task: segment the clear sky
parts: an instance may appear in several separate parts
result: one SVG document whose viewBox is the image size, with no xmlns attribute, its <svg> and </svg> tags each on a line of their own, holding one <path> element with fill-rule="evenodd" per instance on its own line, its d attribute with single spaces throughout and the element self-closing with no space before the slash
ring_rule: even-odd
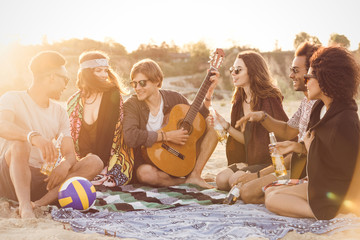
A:
<svg viewBox="0 0 360 240">
<path fill-rule="evenodd" d="M 125 46 L 129 52 L 133 51 L 142 43 L 152 42 L 159 45 L 162 41 L 172 42 L 180 46 L 187 43 L 193 43 L 201 40 L 206 42 L 210 48 L 219 47 L 224 48 L 234 45 L 246 45 L 257 48 L 263 51 L 272 51 L 275 47 L 275 42 L 283 50 L 292 50 L 296 34 L 303 31 L 318 37 L 322 43 L 326 45 L 331 33 L 344 34 L 351 42 L 350 50 L 354 50 L 358 48 L 360 41 L 360 1 L 354 0 L 249 0 L 177 0 L 104 0 L 100 1 L 92 0 L 7 0 L 0 0 L 0 45 L 4 46 L 13 41 L 19 41 L 23 44 L 39 44 L 46 34 L 49 43 L 74 38 L 89 38 L 100 41 L 111 38 Z"/>
</svg>

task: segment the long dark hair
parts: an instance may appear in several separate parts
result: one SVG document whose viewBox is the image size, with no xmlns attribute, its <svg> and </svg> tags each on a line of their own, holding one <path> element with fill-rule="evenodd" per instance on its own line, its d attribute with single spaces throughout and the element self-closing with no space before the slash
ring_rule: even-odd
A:
<svg viewBox="0 0 360 240">
<path fill-rule="evenodd" d="M 283 97 L 280 91 L 276 86 L 272 84 L 272 80 L 270 74 L 270 72 L 265 60 L 259 53 L 252 51 L 245 51 L 239 53 L 236 57 L 243 60 L 247 68 L 247 72 L 249 77 L 250 85 L 250 89 L 252 96 L 250 106 L 252 110 L 259 110 L 260 99 L 264 99 L 270 97 L 279 98 L 281 102 Z M 233 96 L 232 103 L 239 102 L 237 101 L 243 102 L 246 98 L 245 90 L 241 87 L 236 87 Z"/>
<path fill-rule="evenodd" d="M 108 80 L 104 82 L 99 80 L 94 74 L 94 68 L 79 69 L 78 72 L 76 86 L 82 91 L 83 97 L 87 98 L 94 93 L 107 91 L 112 88 L 116 88 L 123 94 L 127 93 L 119 86 L 122 86 L 121 81 L 120 83 L 119 77 L 109 65 L 108 74 Z M 103 52 L 99 51 L 87 51 L 89 52 L 84 52 L 80 55 L 79 60 L 79 65 L 85 61 L 95 59 L 105 59 L 110 60 L 107 54 Z"/>
</svg>

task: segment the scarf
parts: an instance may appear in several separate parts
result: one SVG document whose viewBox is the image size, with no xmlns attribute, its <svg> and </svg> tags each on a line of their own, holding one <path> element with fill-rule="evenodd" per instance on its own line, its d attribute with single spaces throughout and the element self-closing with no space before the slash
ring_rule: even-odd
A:
<svg viewBox="0 0 360 240">
<path fill-rule="evenodd" d="M 98 155 L 104 163 L 105 167 L 101 173 L 97 176 L 96 176 L 92 182 L 95 185 L 102 185 L 108 187 L 120 186 L 129 183 L 132 178 L 134 159 L 133 150 L 126 145 L 125 144 L 123 138 L 123 127 L 122 123 L 123 119 L 123 100 L 118 90 L 111 89 L 110 91 L 104 92 L 99 111 L 98 122 L 98 129 L 96 135 L 97 140 L 96 147 L 92 153 Z M 83 104 L 81 100 L 81 92 L 80 90 L 69 98 L 67 105 L 68 107 L 67 111 L 70 119 L 70 124 L 71 134 L 74 142 L 76 155 L 80 159 L 79 139 L 83 118 Z M 114 112 L 114 108 L 119 110 Z"/>
</svg>

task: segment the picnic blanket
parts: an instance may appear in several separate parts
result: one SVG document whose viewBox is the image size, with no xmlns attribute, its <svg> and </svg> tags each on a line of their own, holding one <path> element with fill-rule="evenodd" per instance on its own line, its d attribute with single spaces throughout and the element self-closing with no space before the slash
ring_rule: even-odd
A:
<svg viewBox="0 0 360 240">
<path fill-rule="evenodd" d="M 165 188 L 140 187 L 132 185 L 123 186 L 121 192 L 98 192 L 98 199 L 91 211 L 83 212 L 70 209 L 53 209 L 52 214 L 54 220 L 69 223 L 75 231 L 84 232 L 95 232 L 118 237 L 142 239 L 245 239 L 249 237 L 261 237 L 269 239 L 277 239 L 283 237 L 290 231 L 301 233 L 311 232 L 317 234 L 329 234 L 350 229 L 360 229 L 360 218 L 354 216 L 350 217 L 333 219 L 328 221 L 317 221 L 313 219 L 299 219 L 279 216 L 270 212 L 261 204 L 244 204 L 240 201 L 233 205 L 220 204 L 227 193 L 212 189 L 202 189 L 193 185 L 184 185 Z"/>
<path fill-rule="evenodd" d="M 126 211 L 158 209 L 163 209 L 176 207 L 184 205 L 203 205 L 218 204 L 222 202 L 226 195 L 226 192 L 212 189 L 204 189 L 196 185 L 190 184 L 185 184 L 181 185 L 161 188 L 156 188 L 147 186 L 135 185 L 127 185 L 115 188 L 111 190 L 106 189 L 105 192 L 98 188 L 97 195 L 97 201 L 95 205 L 92 209 L 101 210 L 107 209 L 111 211 Z"/>
</svg>

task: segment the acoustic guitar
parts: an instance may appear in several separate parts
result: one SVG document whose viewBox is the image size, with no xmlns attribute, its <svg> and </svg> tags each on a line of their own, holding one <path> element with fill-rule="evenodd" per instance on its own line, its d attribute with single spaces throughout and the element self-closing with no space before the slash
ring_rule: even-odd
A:
<svg viewBox="0 0 360 240">
<path fill-rule="evenodd" d="M 181 145 L 170 142 L 157 142 L 150 147 L 143 149 L 143 156 L 161 170 L 170 175 L 178 177 L 182 177 L 188 175 L 193 169 L 195 165 L 197 155 L 196 148 L 197 142 L 202 136 L 206 128 L 206 123 L 204 118 L 199 112 L 200 107 L 211 84 L 210 78 L 212 70 L 218 69 L 222 62 L 225 55 L 223 49 L 216 49 L 210 58 L 210 67 L 208 72 L 199 89 L 193 102 L 190 106 L 185 104 L 179 104 L 174 106 L 170 112 L 168 123 L 161 130 L 165 132 L 176 130 L 182 128 L 188 131 L 189 137 L 185 145 Z"/>
</svg>

